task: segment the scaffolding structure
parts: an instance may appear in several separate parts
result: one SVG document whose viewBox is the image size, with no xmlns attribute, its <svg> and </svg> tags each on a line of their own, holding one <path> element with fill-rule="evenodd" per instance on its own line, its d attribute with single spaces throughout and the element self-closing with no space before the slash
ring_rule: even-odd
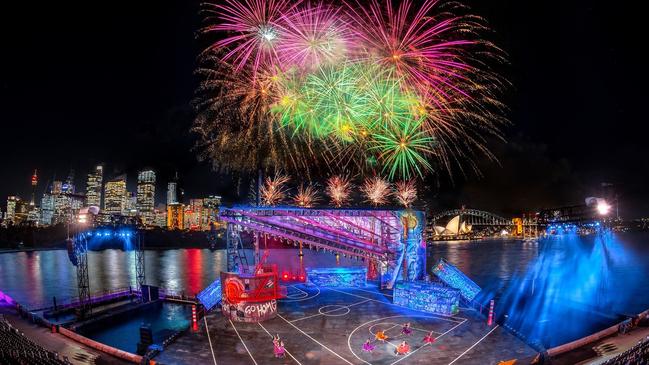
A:
<svg viewBox="0 0 649 365">
<path fill-rule="evenodd" d="M 75 266 L 76 270 L 78 297 L 77 315 L 81 318 L 85 318 L 92 313 L 89 272 L 88 265 L 88 250 L 89 242 L 93 237 L 102 235 L 96 231 L 94 235 L 93 232 L 80 232 L 75 234 L 72 238 L 68 239 L 68 252 L 70 256 L 71 263 Z M 145 285 L 145 257 L 143 247 L 143 237 L 140 232 L 136 232 L 134 239 L 134 262 L 137 286 L 137 290 L 141 292 L 143 285 Z M 124 233 L 116 234 L 118 228 L 110 228 L 115 234 L 103 233 L 104 236 L 123 237 Z"/>
<path fill-rule="evenodd" d="M 79 305 L 77 311 L 77 317 L 84 318 L 92 313 L 90 290 L 90 284 L 88 268 L 88 259 L 87 255 L 88 247 L 88 240 L 85 234 L 82 233 L 75 236 L 72 243 L 74 248 L 74 254 L 76 258 L 76 270 Z"/>
<path fill-rule="evenodd" d="M 232 223 L 228 222 L 226 229 L 226 240 L 227 262 L 227 272 L 237 272 L 246 273 L 249 269 L 249 264 L 245 253 L 240 235 L 240 227 Z"/>
<path fill-rule="evenodd" d="M 143 241 L 142 234 L 138 232 L 135 238 L 135 267 L 136 279 L 139 291 L 141 292 L 142 288 L 145 283 L 145 260 L 143 248 Z"/>
<path fill-rule="evenodd" d="M 404 280 L 420 280 L 425 274 L 425 246 L 423 242 L 422 232 L 425 225 L 425 217 L 423 212 L 407 210 L 369 209 L 337 209 L 333 208 L 317 209 L 293 207 L 268 207 L 236 206 L 231 208 L 223 208 L 220 212 L 220 217 L 227 225 L 228 272 L 236 272 L 239 267 L 248 268 L 247 259 L 241 242 L 240 233 L 244 229 L 253 232 L 257 248 L 260 234 L 266 237 L 275 237 L 283 242 L 292 243 L 301 249 L 306 247 L 334 254 L 338 257 L 346 257 L 364 260 L 373 271 L 373 275 L 380 271 L 382 286 L 384 281 L 390 289 L 402 272 Z"/>
</svg>

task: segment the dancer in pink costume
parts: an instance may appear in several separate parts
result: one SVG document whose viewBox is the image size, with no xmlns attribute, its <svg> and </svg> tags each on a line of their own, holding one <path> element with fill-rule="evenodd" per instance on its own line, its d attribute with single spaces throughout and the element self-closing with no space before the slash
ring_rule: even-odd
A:
<svg viewBox="0 0 649 365">
<path fill-rule="evenodd" d="M 370 353 L 375 349 L 375 344 L 374 346 L 371 342 L 371 339 L 368 338 L 366 342 L 363 345 L 363 351 Z"/>
</svg>

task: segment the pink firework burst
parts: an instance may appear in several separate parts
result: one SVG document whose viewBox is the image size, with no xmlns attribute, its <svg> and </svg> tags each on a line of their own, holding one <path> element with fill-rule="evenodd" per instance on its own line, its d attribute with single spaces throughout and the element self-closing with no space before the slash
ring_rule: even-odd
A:
<svg viewBox="0 0 649 365">
<path fill-rule="evenodd" d="M 348 45 L 351 41 L 351 30 L 344 19 L 344 15 L 340 8 L 320 3 L 313 5 L 309 3 L 301 8 L 295 8 L 288 14 L 282 17 L 281 27 L 282 33 L 282 38 L 278 45 L 278 52 L 282 63 L 297 65 L 305 69 L 309 70 L 325 63 L 332 63 L 342 60 L 345 56 Z"/>
<path fill-rule="evenodd" d="M 219 32 L 226 32 L 227 36 L 208 47 L 206 51 L 218 51 L 223 53 L 222 60 L 231 62 L 236 70 L 241 70 L 245 65 L 250 65 L 253 75 L 257 75 L 257 70 L 264 65 L 279 65 L 277 52 L 276 48 L 282 37 L 279 22 L 283 15 L 291 11 L 301 1 L 281 0 L 226 0 L 224 4 L 205 4 L 206 21 L 212 23 L 216 19 L 215 25 L 210 25 L 202 29 L 202 33 Z"/>
<path fill-rule="evenodd" d="M 442 11 L 432 12 L 433 8 L 441 6 L 442 2 L 435 0 L 426 0 L 418 7 L 413 5 L 410 0 L 404 0 L 397 7 L 389 0 L 382 4 L 377 0 L 371 0 L 368 6 L 364 6 L 360 0 L 356 0 L 356 4 L 346 3 L 350 15 L 356 24 L 356 35 L 364 46 L 365 57 L 374 58 L 383 65 L 393 67 L 409 86 L 415 87 L 429 97 L 444 98 L 452 91 L 464 93 L 452 79 L 462 78 L 473 69 L 466 61 L 464 48 L 475 42 L 469 40 L 456 39 L 458 34 L 467 34 L 473 24 L 465 18 Z"/>
</svg>

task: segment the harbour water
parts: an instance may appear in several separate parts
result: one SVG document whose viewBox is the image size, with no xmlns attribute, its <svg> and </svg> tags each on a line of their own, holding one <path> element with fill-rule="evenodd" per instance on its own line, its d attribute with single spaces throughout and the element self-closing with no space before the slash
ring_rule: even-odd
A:
<svg viewBox="0 0 649 365">
<path fill-rule="evenodd" d="M 649 307 L 649 234 L 627 233 L 596 238 L 572 236 L 547 238 L 540 241 L 520 241 L 499 239 L 475 241 L 435 242 L 427 250 L 428 267 L 432 266 L 439 258 L 444 258 L 461 269 L 490 295 L 496 298 L 500 319 L 530 339 L 551 347 L 583 336 L 616 323 L 622 315 L 638 313 Z M 70 263 L 66 250 L 0 253 L 0 289 L 18 301 L 32 307 L 51 305 L 54 295 L 59 302 L 77 295 L 75 269 Z M 146 283 L 194 295 L 218 277 L 220 271 L 225 270 L 227 258 L 223 250 L 212 251 L 205 249 L 182 249 L 178 250 L 146 250 Z M 91 292 L 100 292 L 108 289 L 135 286 L 135 266 L 133 253 L 119 250 L 89 252 L 89 271 Z M 269 262 L 277 263 L 281 270 L 296 270 L 299 265 L 297 249 L 271 250 Z M 332 254 L 304 250 L 304 266 L 336 266 L 336 260 Z M 364 265 L 362 262 L 340 257 L 340 266 Z M 570 326 L 558 327 L 566 318 L 570 318 Z"/>
</svg>

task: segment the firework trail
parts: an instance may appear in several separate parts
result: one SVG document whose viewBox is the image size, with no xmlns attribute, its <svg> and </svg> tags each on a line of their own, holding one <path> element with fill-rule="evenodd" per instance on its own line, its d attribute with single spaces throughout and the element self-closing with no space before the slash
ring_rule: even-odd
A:
<svg viewBox="0 0 649 365">
<path fill-rule="evenodd" d="M 260 189 L 260 193 L 263 205 L 268 206 L 272 206 L 277 205 L 283 202 L 286 197 L 286 191 L 287 189 L 286 184 L 291 180 L 288 176 L 280 173 L 276 173 L 273 177 L 266 177 L 263 185 Z"/>
<path fill-rule="evenodd" d="M 293 2 L 286 0 L 227 0 L 221 5 L 205 5 L 206 23 L 201 35 L 222 34 L 222 38 L 210 44 L 201 55 L 197 74 L 201 80 L 197 93 L 195 130 L 199 135 L 198 149 L 202 157 L 231 170 L 246 171 L 280 169 L 308 174 L 312 171 L 350 171 L 360 174 L 384 175 L 390 180 L 409 180 L 439 170 L 475 170 L 478 156 L 493 158 L 486 143 L 493 137 L 501 138 L 500 129 L 507 121 L 499 97 L 508 84 L 487 65 L 504 62 L 503 52 L 480 36 L 487 31 L 483 20 L 468 13 L 467 9 L 454 2 L 426 0 L 418 7 L 410 1 L 349 0 L 341 6 L 327 3 Z"/>
<path fill-rule="evenodd" d="M 349 178 L 343 176 L 337 175 L 329 178 L 327 182 L 326 191 L 332 203 L 337 207 L 342 207 L 343 205 L 348 203 L 350 197 L 351 191 L 351 183 Z"/>
<path fill-rule="evenodd" d="M 410 180 L 408 181 L 400 181 L 396 182 L 395 187 L 394 195 L 401 205 L 409 209 L 413 202 L 417 201 L 417 191 L 414 180 Z"/>
<path fill-rule="evenodd" d="M 317 204 L 321 200 L 315 187 L 311 184 L 307 185 L 301 184 L 298 188 L 297 194 L 293 198 L 294 204 L 297 206 L 307 208 L 311 208 Z"/>
<path fill-rule="evenodd" d="M 365 196 L 366 200 L 371 203 L 374 207 L 388 203 L 389 196 L 393 193 L 390 190 L 390 183 L 384 179 L 378 176 L 376 177 L 368 178 L 363 182 L 365 183 L 361 186 L 361 190 Z"/>
</svg>

